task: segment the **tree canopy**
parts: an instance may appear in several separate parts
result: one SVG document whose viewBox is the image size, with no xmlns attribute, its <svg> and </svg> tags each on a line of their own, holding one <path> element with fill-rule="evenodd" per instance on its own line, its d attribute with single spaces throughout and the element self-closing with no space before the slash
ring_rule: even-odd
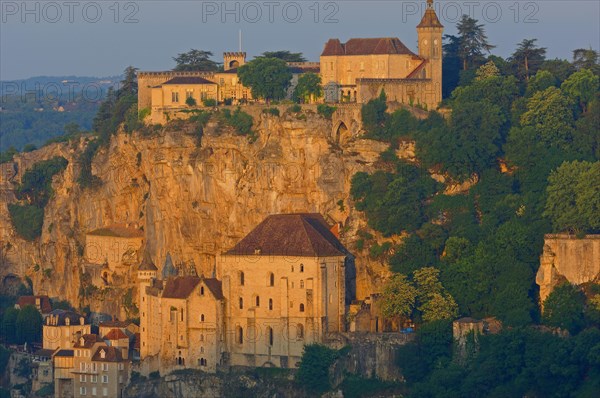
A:
<svg viewBox="0 0 600 398">
<path fill-rule="evenodd" d="M 178 55 L 172 59 L 176 62 L 175 71 L 217 71 L 219 68 L 219 64 L 209 58 L 213 56 L 212 52 L 203 50 L 191 49 L 190 51 L 178 54 Z"/>
<path fill-rule="evenodd" d="M 278 51 L 269 51 L 262 53 L 261 57 L 266 58 L 277 58 L 287 62 L 306 62 L 306 58 L 304 57 L 302 53 L 293 53 L 287 50 L 280 50 Z"/>
<path fill-rule="evenodd" d="M 284 98 L 291 81 L 292 75 L 285 61 L 277 58 L 257 58 L 249 62 L 239 68 L 238 73 L 241 83 L 251 88 L 253 98 L 263 98 L 268 102 L 271 100 L 278 100 Z"/>
</svg>

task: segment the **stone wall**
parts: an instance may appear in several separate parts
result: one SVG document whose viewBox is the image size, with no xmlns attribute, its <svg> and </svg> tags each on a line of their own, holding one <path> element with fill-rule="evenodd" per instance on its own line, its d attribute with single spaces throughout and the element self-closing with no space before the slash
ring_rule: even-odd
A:
<svg viewBox="0 0 600 398">
<path fill-rule="evenodd" d="M 540 299 L 542 303 L 557 284 L 564 280 L 576 285 L 591 282 L 598 282 L 600 275 L 600 235 L 588 235 L 583 238 L 578 238 L 573 235 L 563 234 L 551 234 L 545 236 L 543 252 L 540 258 L 540 266 L 536 278 L 536 282 L 540 288 Z"/>
</svg>

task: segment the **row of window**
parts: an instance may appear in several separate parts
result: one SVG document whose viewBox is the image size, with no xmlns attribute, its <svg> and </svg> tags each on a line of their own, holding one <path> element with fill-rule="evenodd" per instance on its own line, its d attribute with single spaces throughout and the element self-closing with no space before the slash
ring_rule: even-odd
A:
<svg viewBox="0 0 600 398">
<path fill-rule="evenodd" d="M 244 309 L 244 300 L 241 296 L 239 299 L 239 309 Z M 260 296 L 256 296 L 255 299 L 255 305 L 256 307 L 260 307 Z M 273 310 L 273 301 L 270 297 L 268 307 L 269 310 Z M 299 306 L 299 310 L 300 312 L 304 312 L 305 311 L 305 307 L 303 303 L 302 302 Z M 293 301 L 291 301 L 290 304 L 290 308 L 294 307 Z M 201 322 L 205 321 L 204 320 L 204 315 L 201 315 Z"/>
<path fill-rule="evenodd" d="M 268 326 L 265 334 L 266 342 L 269 346 L 273 346 L 274 342 L 274 332 L 272 328 Z M 240 326 L 236 326 L 236 343 L 241 345 L 244 341 L 244 329 Z M 296 324 L 296 339 L 304 339 L 304 324 Z"/>
<path fill-rule="evenodd" d="M 93 383 L 97 383 L 98 381 L 98 376 L 96 375 L 91 375 L 90 378 L 90 382 Z M 85 374 L 80 374 L 79 381 L 82 382 L 86 382 L 87 380 L 87 378 Z M 106 375 L 102 375 L 101 380 L 102 383 L 107 384 L 108 382 L 108 376 Z M 122 376 L 119 377 L 122 379 Z M 122 382 L 122 380 L 119 381 Z"/>
<path fill-rule="evenodd" d="M 275 277 L 273 273 L 269 273 L 267 277 L 267 286 L 272 287 L 274 286 L 275 282 Z M 238 274 L 239 282 L 240 286 L 244 286 L 245 284 L 245 275 L 243 271 L 239 271 Z M 300 280 L 300 287 L 304 289 L 304 280 Z M 301 263 L 300 268 L 300 272 L 304 272 L 304 267 Z M 201 295 L 204 295 L 203 287 L 201 287 Z M 292 266 L 292 272 L 294 272 L 294 266 Z M 292 283 L 292 288 L 293 286 L 293 281 Z"/>
<path fill-rule="evenodd" d="M 80 371 L 85 372 L 85 371 L 89 371 L 91 369 L 92 372 L 97 372 L 97 363 L 93 362 L 91 364 L 83 362 L 80 362 Z M 102 363 L 101 366 L 101 370 L 104 371 L 108 371 L 108 364 L 106 363 Z M 124 366 L 121 362 L 119 365 L 119 370 L 123 370 Z"/>
<path fill-rule="evenodd" d="M 86 387 L 80 387 L 79 393 L 84 396 L 87 395 L 88 390 L 87 389 Z M 91 395 L 93 396 L 97 396 L 97 389 L 96 387 L 92 387 L 91 390 Z M 103 389 L 102 387 L 102 396 L 108 396 L 108 388 L 104 387 Z"/>
</svg>

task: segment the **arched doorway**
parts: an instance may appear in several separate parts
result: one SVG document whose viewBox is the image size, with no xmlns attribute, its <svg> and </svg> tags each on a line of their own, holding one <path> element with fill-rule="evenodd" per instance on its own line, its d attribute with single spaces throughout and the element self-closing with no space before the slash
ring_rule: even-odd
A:
<svg viewBox="0 0 600 398">
<path fill-rule="evenodd" d="M 335 130 L 334 139 L 335 137 L 335 142 L 338 144 L 345 143 L 350 137 L 350 133 L 348 128 L 344 122 L 340 122 Z"/>
</svg>

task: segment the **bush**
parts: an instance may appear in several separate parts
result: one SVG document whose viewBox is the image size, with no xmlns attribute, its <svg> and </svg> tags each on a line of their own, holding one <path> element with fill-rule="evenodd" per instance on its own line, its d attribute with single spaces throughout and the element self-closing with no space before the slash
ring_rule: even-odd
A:
<svg viewBox="0 0 600 398">
<path fill-rule="evenodd" d="M 221 112 L 221 117 L 224 122 L 235 129 L 236 129 L 239 135 L 252 135 L 252 130 L 253 120 L 252 116 L 244 112 L 238 107 L 232 114 L 227 108 Z"/>
<path fill-rule="evenodd" d="M 9 204 L 8 207 L 11 221 L 17 233 L 23 238 L 29 241 L 32 241 L 41 236 L 44 216 L 44 209 L 36 206 L 27 204 L 23 205 L 17 204 Z"/>
<path fill-rule="evenodd" d="M 323 117 L 327 119 L 331 120 L 332 116 L 336 109 L 336 107 L 334 107 L 324 104 L 319 104 L 317 107 L 317 113 Z"/>
<path fill-rule="evenodd" d="M 287 109 L 287 112 L 290 113 L 298 113 L 302 111 L 302 107 L 298 104 L 295 104 Z"/>
<path fill-rule="evenodd" d="M 206 107 L 214 107 L 218 104 L 217 103 L 215 99 L 208 98 L 203 100 L 203 105 Z"/>
<path fill-rule="evenodd" d="M 153 380 L 158 379 L 161 377 L 159 371 L 155 371 L 150 373 L 149 374 L 149 378 Z"/>
<path fill-rule="evenodd" d="M 196 106 L 197 104 L 196 100 L 192 97 L 187 97 L 185 102 L 186 104 L 187 105 L 191 107 Z M 209 106 L 208 104 L 207 106 Z"/>
<path fill-rule="evenodd" d="M 296 377 L 296 382 L 312 393 L 322 393 L 330 389 L 329 376 L 329 369 L 335 360 L 339 355 L 338 351 L 334 350 L 322 345 L 314 343 L 304 346 L 303 354 Z"/>
<path fill-rule="evenodd" d="M 280 112 L 278 108 L 272 107 L 273 108 L 268 108 L 263 110 L 264 115 L 265 114 L 269 114 L 275 116 L 280 116 Z"/>
<path fill-rule="evenodd" d="M 141 122 L 142 121 L 151 113 L 151 109 L 147 107 L 140 110 L 139 110 L 138 114 L 138 118 Z"/>
</svg>

